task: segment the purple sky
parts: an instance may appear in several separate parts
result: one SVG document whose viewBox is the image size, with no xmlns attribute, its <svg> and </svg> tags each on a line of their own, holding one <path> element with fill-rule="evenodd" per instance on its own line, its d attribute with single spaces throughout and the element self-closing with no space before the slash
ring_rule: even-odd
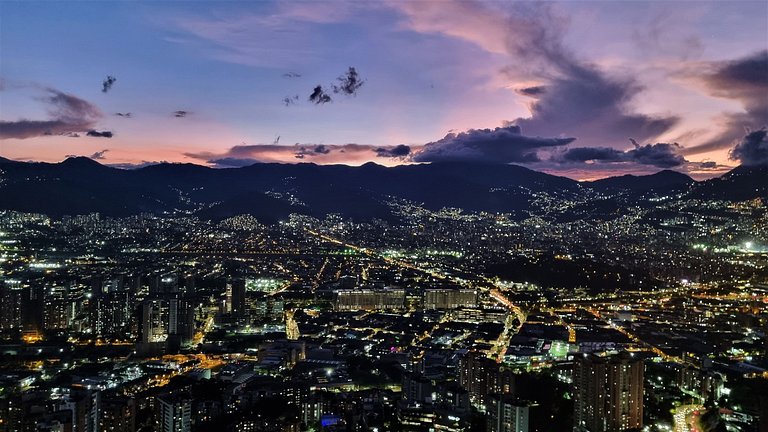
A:
<svg viewBox="0 0 768 432">
<path fill-rule="evenodd" d="M 768 146 L 764 135 L 753 134 L 768 124 L 768 3 L 761 1 L 698 2 L 572 1 L 559 3 L 418 1 L 384 2 L 0 2 L 0 155 L 11 159 L 58 161 L 69 155 L 87 155 L 103 163 L 123 166 L 161 161 L 188 162 L 223 167 L 273 161 L 360 164 L 371 160 L 386 165 L 447 160 L 477 160 L 522 164 L 532 168 L 583 179 L 623 173 L 645 173 L 671 168 L 700 177 L 712 176 L 740 163 L 764 163 Z M 308 100 L 319 85 L 331 101 Z M 359 75 L 349 76 L 351 66 Z"/>
</svg>

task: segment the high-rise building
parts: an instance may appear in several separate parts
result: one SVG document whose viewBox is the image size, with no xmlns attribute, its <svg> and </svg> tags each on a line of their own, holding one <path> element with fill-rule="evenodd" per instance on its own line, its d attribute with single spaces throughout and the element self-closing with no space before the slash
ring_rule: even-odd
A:
<svg viewBox="0 0 768 432">
<path fill-rule="evenodd" d="M 97 298 L 90 300 L 94 303 L 92 308 L 94 328 L 96 335 L 102 336 L 119 337 L 124 337 L 130 333 L 133 307 L 133 299 L 128 291 L 110 291 Z"/>
<path fill-rule="evenodd" d="M 231 312 L 235 317 L 240 318 L 245 317 L 247 311 L 246 306 L 246 287 L 244 279 L 237 279 L 232 281 L 231 286 Z"/>
<path fill-rule="evenodd" d="M 480 352 L 470 352 L 460 359 L 459 366 L 459 384 L 468 391 L 471 400 L 473 404 L 484 410 L 488 395 L 493 394 L 512 394 L 514 391 L 514 374 L 510 370 L 490 359 L 484 354 Z"/>
<path fill-rule="evenodd" d="M 175 318 L 172 320 L 169 319 L 169 314 L 171 311 L 167 302 L 158 299 L 145 301 L 142 305 L 141 336 L 141 341 L 145 343 L 163 342 L 168 338 L 170 324 L 171 320 L 175 323 Z"/>
<path fill-rule="evenodd" d="M 574 365 L 573 379 L 574 389 L 574 431 L 583 432 L 618 432 L 633 428 L 643 428 L 643 391 L 644 365 L 642 360 L 633 358 L 631 354 L 624 352 L 610 357 L 600 357 L 593 355 L 586 355 L 577 359 Z"/>
<path fill-rule="evenodd" d="M 17 284 L 7 282 L 0 286 L 0 330 L 10 333 L 19 332 L 22 327 L 22 313 L 24 294 L 24 289 Z"/>
<path fill-rule="evenodd" d="M 155 431 L 160 432 L 191 432 L 191 399 L 187 393 L 183 392 L 174 392 L 156 397 L 155 414 Z"/>
<path fill-rule="evenodd" d="M 487 432 L 528 432 L 529 428 L 529 403 L 515 399 L 513 395 L 505 395 L 495 394 L 489 396 L 486 407 L 487 417 Z"/>
<path fill-rule="evenodd" d="M 136 432 L 136 405 L 133 399 L 126 397 L 104 397 L 101 401 L 100 409 L 101 413 L 99 420 L 100 432 Z"/>
<path fill-rule="evenodd" d="M 74 316 L 74 307 L 75 303 L 69 298 L 67 290 L 62 287 L 53 287 L 45 295 L 44 301 L 43 320 L 43 325 L 46 330 L 64 330 L 68 328 Z"/>
</svg>

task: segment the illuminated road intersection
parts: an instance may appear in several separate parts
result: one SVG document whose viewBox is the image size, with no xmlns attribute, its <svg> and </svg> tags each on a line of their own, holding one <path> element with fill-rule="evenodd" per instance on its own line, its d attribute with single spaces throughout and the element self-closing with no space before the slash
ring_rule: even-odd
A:
<svg viewBox="0 0 768 432">
<path fill-rule="evenodd" d="M 699 416 L 703 409 L 703 407 L 699 405 L 685 405 L 678 407 L 674 415 L 674 432 L 701 432 L 698 426 Z"/>
</svg>

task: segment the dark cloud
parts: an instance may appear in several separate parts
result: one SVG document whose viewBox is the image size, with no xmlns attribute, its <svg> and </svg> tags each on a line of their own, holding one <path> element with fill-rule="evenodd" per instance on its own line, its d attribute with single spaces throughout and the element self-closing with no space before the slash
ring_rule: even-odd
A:
<svg viewBox="0 0 768 432">
<path fill-rule="evenodd" d="M 321 144 L 321 145 L 316 146 L 313 150 L 314 153 L 324 154 L 328 154 L 331 151 L 329 147 Z"/>
<path fill-rule="evenodd" d="M 747 135 L 731 150 L 729 155 L 732 160 L 737 160 L 743 165 L 749 166 L 762 165 L 768 165 L 768 133 L 765 128 L 751 132 Z"/>
<path fill-rule="evenodd" d="M 561 64 L 564 73 L 560 76 L 552 79 L 546 85 L 529 88 L 526 95 L 536 99 L 529 106 L 531 113 L 531 118 L 517 118 L 514 123 L 535 134 L 557 135 L 562 134 L 578 137 L 580 141 L 604 145 L 609 143 L 623 141 L 630 136 L 636 136 L 643 140 L 651 139 L 667 131 L 678 121 L 677 117 L 654 117 L 642 114 L 630 113 L 626 104 L 643 89 L 629 79 L 612 79 L 607 77 L 594 67 L 577 63 Z"/>
<path fill-rule="evenodd" d="M 190 113 L 187 111 L 182 110 L 181 110 L 174 111 L 174 117 L 181 118 L 185 117 Z"/>
<path fill-rule="evenodd" d="M 533 86 L 529 87 L 519 88 L 514 91 L 519 94 L 525 96 L 533 97 L 542 95 L 545 91 L 546 88 L 543 86 Z"/>
<path fill-rule="evenodd" d="M 581 147 L 571 148 L 552 157 L 552 161 L 563 163 L 601 162 L 608 163 L 627 162 L 664 168 L 670 168 L 684 165 L 687 161 L 680 153 L 682 148 L 676 143 L 661 143 L 640 145 L 633 140 L 634 149 L 623 151 L 608 147 Z"/>
<path fill-rule="evenodd" d="M 282 75 L 283 78 L 298 78 L 302 76 L 301 74 L 294 72 L 287 72 Z"/>
<path fill-rule="evenodd" d="M 314 146 L 301 145 L 297 144 L 296 147 L 295 158 L 299 159 L 303 159 L 307 156 L 318 155 L 325 155 L 331 153 L 333 147 L 327 146 L 322 144 Z"/>
<path fill-rule="evenodd" d="M 537 150 L 542 148 L 563 146 L 573 142 L 575 138 L 547 138 L 526 136 L 521 134 L 520 126 L 507 126 L 493 129 L 474 129 L 456 134 L 450 133 L 440 140 L 426 144 L 421 150 L 413 155 L 412 159 L 417 162 L 436 162 L 461 160 L 506 163 L 523 163 L 540 161 Z"/>
<path fill-rule="evenodd" d="M 295 95 L 293 96 L 287 96 L 283 98 L 283 102 L 285 106 L 289 106 L 295 104 L 299 101 L 299 95 Z"/>
<path fill-rule="evenodd" d="M 107 93 L 112 87 L 115 83 L 116 82 L 116 78 L 115 77 L 110 75 L 105 78 L 102 84 L 102 92 Z"/>
<path fill-rule="evenodd" d="M 525 87 L 517 92 L 533 98 L 533 102 L 529 106 L 532 115 L 528 118 L 517 118 L 513 123 L 521 126 L 528 134 L 544 136 L 573 136 L 586 143 L 606 146 L 634 137 L 642 141 L 650 140 L 667 131 L 678 122 L 678 118 L 673 116 L 653 116 L 632 112 L 630 103 L 644 88 L 629 77 L 610 77 L 595 65 L 579 59 L 573 51 L 565 47 L 563 42 L 567 19 L 556 15 L 551 7 L 538 3 L 529 7 L 517 4 L 510 9 L 507 18 L 507 50 L 516 63 L 506 71 L 514 79 L 534 80 L 541 81 L 540 85 Z"/>
<path fill-rule="evenodd" d="M 102 131 L 90 130 L 85 134 L 90 137 L 113 138 L 113 132 L 109 131 Z"/>
<path fill-rule="evenodd" d="M 571 148 L 562 153 L 555 156 L 553 160 L 564 162 L 579 162 L 596 161 L 613 162 L 624 161 L 624 156 L 625 152 L 609 147 L 574 147 L 576 148 Z"/>
<path fill-rule="evenodd" d="M 768 126 L 768 49 L 737 60 L 707 63 L 699 66 L 694 74 L 698 80 L 702 81 L 710 94 L 716 97 L 738 100 L 742 104 L 744 111 L 737 113 L 724 113 L 720 120 L 723 130 L 714 138 L 699 145 L 686 148 L 686 154 L 697 154 L 733 146 L 744 134 L 745 129 L 755 129 Z"/>
<path fill-rule="evenodd" d="M 356 95 L 358 91 L 365 81 L 359 77 L 358 73 L 354 67 L 349 67 L 345 74 L 337 78 L 338 83 L 340 84 L 332 86 L 334 93 L 339 93 L 352 96 Z"/>
<path fill-rule="evenodd" d="M 46 96 L 39 99 L 49 106 L 48 113 L 51 118 L 50 120 L 30 120 L 24 119 L 16 121 L 0 121 L 0 139 L 7 139 L 11 138 L 22 139 L 41 136 L 62 135 L 90 130 L 95 126 L 96 121 L 102 117 L 101 112 L 92 104 L 75 96 L 50 88 L 45 88 Z"/>
<path fill-rule="evenodd" d="M 317 85 L 313 90 L 308 99 L 309 101 L 319 105 L 320 104 L 324 104 L 332 101 L 331 96 L 326 93 L 323 89 L 321 85 Z"/>
<path fill-rule="evenodd" d="M 411 153 L 411 148 L 407 145 L 401 144 L 391 147 L 379 147 L 375 149 L 376 154 L 378 157 L 397 158 L 403 158 L 407 156 Z"/>
<path fill-rule="evenodd" d="M 117 116 L 126 118 L 130 118 L 132 117 L 132 113 L 131 112 L 121 113 L 123 112 L 118 112 L 114 115 Z"/>
<path fill-rule="evenodd" d="M 79 133 L 73 132 L 67 132 L 60 135 L 63 136 L 74 138 L 79 138 L 81 135 Z"/>
<path fill-rule="evenodd" d="M 705 161 L 699 163 L 699 167 L 705 169 L 713 169 L 718 167 L 717 163 L 714 161 Z"/>
</svg>

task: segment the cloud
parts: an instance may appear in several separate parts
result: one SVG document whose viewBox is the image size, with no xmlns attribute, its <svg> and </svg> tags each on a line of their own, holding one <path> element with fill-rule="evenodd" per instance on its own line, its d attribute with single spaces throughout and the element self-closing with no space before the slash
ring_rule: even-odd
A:
<svg viewBox="0 0 768 432">
<path fill-rule="evenodd" d="M 307 156 L 310 156 L 320 154 L 325 155 L 331 153 L 332 147 L 321 144 L 316 146 L 296 145 L 295 147 L 296 149 L 295 158 L 299 159 L 303 159 Z"/>
<path fill-rule="evenodd" d="M 407 146 L 386 147 L 361 144 L 347 143 L 349 144 L 297 144 L 293 145 L 255 144 L 249 145 L 245 144 L 234 146 L 223 152 L 190 152 L 183 154 L 187 157 L 202 161 L 214 167 L 232 167 L 248 165 L 261 162 L 266 163 L 296 163 L 300 161 L 312 162 L 322 164 L 335 164 L 339 163 L 352 164 L 360 164 L 375 160 L 385 164 L 393 162 L 394 154 L 401 154 Z M 393 152 L 391 156 L 380 150 L 389 150 Z"/>
<path fill-rule="evenodd" d="M 762 165 L 768 165 L 768 131 L 764 128 L 759 130 L 751 132 L 747 135 L 730 151 L 729 156 L 732 160 L 737 160 L 743 165 L 749 166 Z"/>
<path fill-rule="evenodd" d="M 517 92 L 533 99 L 529 105 L 530 117 L 516 119 L 513 123 L 521 126 L 529 135 L 574 137 L 590 145 L 611 146 L 632 136 L 643 141 L 649 141 L 667 131 L 679 121 L 675 116 L 655 116 L 634 112 L 630 103 L 644 88 L 631 78 L 609 76 L 597 66 L 580 58 L 563 44 L 568 19 L 555 13 L 555 8 L 548 4 L 498 3 L 485 3 L 466 1 L 412 2 L 392 1 L 390 6 L 401 11 L 407 19 L 406 25 L 418 32 L 443 34 L 472 43 L 490 53 L 509 56 L 510 64 L 503 72 L 513 82 L 528 83 Z"/>
<path fill-rule="evenodd" d="M 347 95 L 355 96 L 360 88 L 366 82 L 360 78 L 358 73 L 354 67 L 349 67 L 347 72 L 341 76 L 337 78 L 339 85 L 332 85 L 334 93 L 339 93 Z"/>
<path fill-rule="evenodd" d="M 531 97 L 536 97 L 544 94 L 547 88 L 543 86 L 532 86 L 530 87 L 526 87 L 515 89 L 515 92 L 521 95 Z"/>
<path fill-rule="evenodd" d="M 330 87 L 335 94 L 343 94 L 349 96 L 356 96 L 358 91 L 365 81 L 360 78 L 358 73 L 354 67 L 349 67 L 346 73 L 337 78 L 338 84 L 331 84 Z M 332 102 L 332 98 L 322 85 L 316 85 L 308 98 L 308 101 L 317 105 Z M 299 95 L 283 97 L 283 102 L 286 107 L 298 103 Z"/>
<path fill-rule="evenodd" d="M 311 102 L 318 104 L 324 104 L 332 101 L 331 96 L 326 93 L 323 89 L 321 85 L 317 85 L 313 90 L 308 99 Z"/>
<path fill-rule="evenodd" d="M 182 110 L 178 110 L 173 112 L 174 117 L 181 118 L 186 117 L 189 113 L 190 112 Z"/>
<path fill-rule="evenodd" d="M 298 73 L 294 72 L 287 72 L 282 75 L 283 78 L 300 78 L 302 75 Z"/>
<path fill-rule="evenodd" d="M 112 138 L 113 136 L 113 132 L 109 131 L 103 131 L 89 130 L 86 134 L 87 136 L 92 137 Z"/>
<path fill-rule="evenodd" d="M 559 76 L 550 78 L 546 84 L 521 90 L 523 94 L 534 99 L 529 105 L 531 116 L 527 118 L 518 118 L 512 122 L 535 134 L 565 135 L 578 137 L 580 141 L 603 146 L 626 140 L 629 136 L 635 136 L 642 140 L 652 139 L 669 130 L 678 122 L 678 118 L 673 116 L 657 117 L 630 112 L 627 104 L 644 89 L 629 78 L 609 78 L 594 66 L 563 58 L 552 65 L 560 72 Z"/>
<path fill-rule="evenodd" d="M 88 156 L 90 158 L 94 160 L 101 160 L 105 159 L 105 154 L 110 151 L 108 150 L 110 149 L 105 149 L 103 150 L 94 152 L 92 155 Z"/>
<path fill-rule="evenodd" d="M 97 107 L 90 103 L 73 95 L 51 88 L 44 88 L 46 95 L 39 99 L 49 106 L 48 113 L 50 120 L 31 120 L 23 119 L 16 121 L 0 121 L 0 139 L 8 139 L 12 138 L 23 139 L 41 136 L 63 135 L 90 130 L 95 126 L 96 121 L 103 116 Z"/>
<path fill-rule="evenodd" d="M 700 63 L 695 66 L 695 71 L 690 72 L 694 79 L 702 83 L 706 89 L 712 96 L 740 101 L 744 109 L 741 113 L 723 113 L 719 120 L 722 130 L 717 136 L 699 145 L 686 148 L 686 154 L 696 154 L 731 147 L 742 137 L 747 129 L 755 129 L 768 126 L 768 50 L 764 50 L 743 58 L 727 61 Z"/>
<path fill-rule="evenodd" d="M 107 76 L 103 82 L 102 85 L 102 92 L 107 93 L 112 87 L 115 83 L 117 79 L 113 76 Z"/>
<path fill-rule="evenodd" d="M 172 162 L 164 161 L 147 161 L 146 160 L 136 163 L 116 163 L 104 164 L 107 166 L 120 169 L 128 169 L 126 170 L 138 169 L 153 165 L 164 164 L 168 164 Z"/>
<path fill-rule="evenodd" d="M 110 150 L 108 149 L 103 149 L 105 150 L 98 151 L 94 153 L 89 156 L 85 156 L 93 160 L 101 160 L 105 159 L 105 154 Z M 69 154 L 64 157 L 69 158 L 73 158 L 80 157 L 80 155 L 70 154 Z"/>
<path fill-rule="evenodd" d="M 578 163 L 591 162 L 614 163 L 632 163 L 652 166 L 660 168 L 670 168 L 682 166 L 687 162 L 681 154 L 682 147 L 676 143 L 662 143 L 639 145 L 633 140 L 634 149 L 624 151 L 608 147 L 580 147 L 570 148 L 561 153 L 554 155 L 551 160 L 560 163 Z"/>
<path fill-rule="evenodd" d="M 663 9 L 653 14 L 638 25 L 632 33 L 632 39 L 640 50 L 654 56 L 662 55 L 675 60 L 685 60 L 700 57 L 705 48 L 702 41 L 685 23 L 694 13 L 689 8 L 679 9 L 663 7 Z"/>
<path fill-rule="evenodd" d="M 226 157 L 222 158 L 209 160 L 206 162 L 210 164 L 216 168 L 236 168 L 248 166 L 258 163 L 262 163 L 262 161 L 256 159 L 248 158 L 238 158 Z"/>
<path fill-rule="evenodd" d="M 391 147 L 379 147 L 375 149 L 376 154 L 378 157 L 395 158 L 403 158 L 407 156 L 411 153 L 411 147 L 407 145 L 401 144 Z"/>
<path fill-rule="evenodd" d="M 331 152 L 330 148 L 328 146 L 324 145 L 321 144 L 321 145 L 316 146 L 313 150 L 314 153 L 325 154 L 327 154 Z"/>
<path fill-rule="evenodd" d="M 287 96 L 282 100 L 285 106 L 289 106 L 294 104 L 298 102 L 299 98 L 299 95 L 295 95 L 293 96 Z"/>
<path fill-rule="evenodd" d="M 132 113 L 131 112 L 121 113 L 123 112 L 118 112 L 114 115 L 117 116 L 126 118 L 130 118 L 132 117 Z"/>
<path fill-rule="evenodd" d="M 575 138 L 547 138 L 526 136 L 522 135 L 520 126 L 506 126 L 493 129 L 473 129 L 459 133 L 450 133 L 440 140 L 426 144 L 421 150 L 413 154 L 412 159 L 416 162 L 473 161 L 508 163 L 525 163 L 536 162 L 540 160 L 537 151 L 542 148 L 563 146 L 573 142 Z"/>
</svg>

